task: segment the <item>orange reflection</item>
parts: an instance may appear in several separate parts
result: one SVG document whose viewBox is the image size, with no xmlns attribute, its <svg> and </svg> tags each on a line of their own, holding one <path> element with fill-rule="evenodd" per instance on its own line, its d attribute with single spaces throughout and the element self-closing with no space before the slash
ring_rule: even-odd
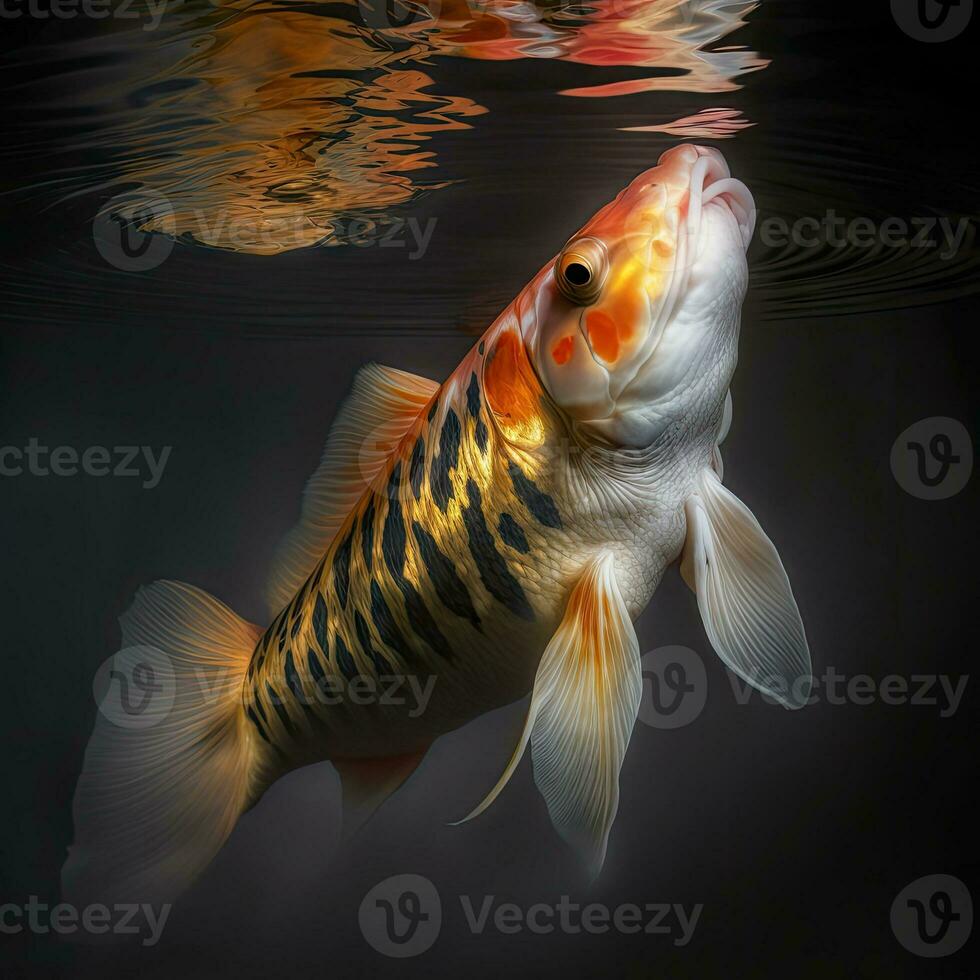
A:
<svg viewBox="0 0 980 980">
<path fill-rule="evenodd" d="M 445 182 L 420 173 L 437 165 L 433 151 L 423 148 L 433 133 L 465 129 L 484 108 L 466 97 L 438 93 L 436 56 L 497 60 L 553 58 L 593 66 L 631 66 L 660 72 L 640 79 L 568 90 L 561 94 L 597 97 L 658 88 L 715 93 L 737 88 L 736 77 L 767 64 L 754 53 L 732 48 L 706 50 L 739 26 L 756 4 L 734 0 L 594 0 L 588 6 L 538 0 L 537 5 L 513 0 L 445 0 L 385 9 L 386 0 L 254 3 L 249 0 L 213 0 L 168 38 L 172 50 L 187 51 L 152 81 L 163 94 L 140 106 L 138 122 L 116 134 L 127 146 L 122 177 L 167 198 L 175 211 L 166 228 L 206 245 L 261 254 L 348 240 L 352 219 L 384 220 L 385 211 Z"/>
<path fill-rule="evenodd" d="M 417 69 L 388 66 L 402 55 L 375 46 L 346 20 L 287 9 L 244 7 L 210 29 L 197 50 L 168 73 L 169 78 L 194 82 L 179 99 L 166 99 L 150 108 L 162 116 L 161 126 L 180 114 L 193 114 L 193 123 L 180 127 L 161 155 L 142 154 L 130 175 L 171 201 L 178 234 L 218 247 L 268 254 L 323 242 L 344 241 L 349 223 L 410 200 L 421 188 L 443 186 L 437 181 L 423 182 L 413 175 L 433 165 L 432 153 L 421 148 L 433 132 L 466 128 L 466 118 L 486 111 L 469 99 L 432 94 L 432 78 Z"/>
</svg>

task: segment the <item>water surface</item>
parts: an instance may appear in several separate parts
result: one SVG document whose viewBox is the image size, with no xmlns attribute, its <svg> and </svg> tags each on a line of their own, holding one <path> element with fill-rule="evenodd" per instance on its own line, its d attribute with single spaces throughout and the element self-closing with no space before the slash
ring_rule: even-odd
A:
<svg viewBox="0 0 980 980">
<path fill-rule="evenodd" d="M 15 56 L 7 72 L 11 93 L 28 93 L 32 111 L 15 120 L 1 158 L 12 177 L 7 199 L 33 240 L 14 245 L 5 273 L 10 313 L 61 323 L 101 316 L 217 330 L 312 332 L 479 331 L 580 223 L 669 146 L 684 139 L 718 143 L 755 192 L 761 221 L 774 216 L 788 228 L 832 212 L 848 220 L 931 217 L 966 223 L 955 250 L 942 248 L 937 226 L 931 247 L 856 245 L 843 241 L 756 238 L 750 257 L 757 317 L 777 319 L 927 304 L 971 293 L 977 280 L 972 179 L 945 171 L 916 145 L 864 140 L 845 102 L 832 114 L 813 98 L 811 59 L 840 43 L 821 22 L 793 20 L 794 3 L 763 6 L 741 0 L 595 0 L 591 3 L 447 0 L 405 4 L 395 0 L 190 0 L 163 8 L 144 6 L 140 18 L 49 25 Z M 97 247 L 122 230 L 146 251 L 145 235 L 164 240 L 143 264 L 115 260 Z M 847 92 L 849 80 L 839 69 L 823 80 L 828 95 Z M 839 68 L 861 73 L 860 61 Z M 885 92 L 888 78 L 870 78 Z"/>
</svg>

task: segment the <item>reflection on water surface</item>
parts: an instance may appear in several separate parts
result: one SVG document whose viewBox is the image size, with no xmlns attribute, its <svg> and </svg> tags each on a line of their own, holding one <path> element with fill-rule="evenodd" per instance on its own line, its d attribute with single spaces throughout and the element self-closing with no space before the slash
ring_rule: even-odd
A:
<svg viewBox="0 0 980 980">
<path fill-rule="evenodd" d="M 14 255 L 2 268 L 5 315 L 35 323 L 127 322 L 196 330 L 358 334 L 479 332 L 574 229 L 677 140 L 727 141 L 726 157 L 752 188 L 759 210 L 758 233 L 749 253 L 752 317 L 781 320 L 928 305 L 971 294 L 979 289 L 975 175 L 933 151 L 947 136 L 933 123 L 930 139 L 910 139 L 906 123 L 886 125 L 867 108 L 893 99 L 894 77 L 865 65 L 866 37 L 796 20 L 790 4 L 713 0 L 595 0 L 591 3 L 435 0 L 374 8 L 375 0 L 189 0 L 169 3 L 155 22 L 163 0 L 133 0 L 143 18 L 26 24 L 37 35 L 7 62 L 8 98 L 19 113 L 5 132 L 0 161 L 12 174 L 7 200 L 19 211 L 7 224 Z M 158 231 L 126 240 L 164 244 L 165 263 L 138 273 L 105 259 L 95 229 L 119 225 Z M 872 226 L 871 243 L 811 231 L 832 217 L 849 227 Z M 886 228 L 933 219 L 931 238 L 885 241 Z M 923 96 L 914 112 L 924 124 L 933 105 Z M 773 219 L 784 232 L 775 238 L 761 234 Z"/>
<path fill-rule="evenodd" d="M 655 90 L 715 93 L 736 89 L 738 76 L 765 66 L 758 54 L 718 43 L 741 25 L 756 4 L 726 0 L 596 0 L 592 3 L 436 0 L 427 6 L 368 0 L 326 3 L 219 1 L 168 11 L 157 31 L 122 30 L 89 42 L 86 54 L 110 67 L 102 85 L 88 86 L 70 101 L 75 112 L 95 119 L 92 143 L 108 156 L 96 182 L 91 172 L 78 174 L 84 187 L 125 184 L 143 189 L 152 200 L 169 202 L 169 208 L 120 214 L 142 227 L 217 247 L 265 255 L 311 245 L 344 243 L 351 219 L 379 221 L 389 209 L 445 184 L 429 141 L 433 134 L 468 129 L 486 109 L 464 93 L 448 93 L 439 76 L 445 58 L 492 61 L 553 60 L 581 65 L 582 85 L 561 90 L 565 96 L 606 97 Z M 613 82 L 594 82 L 593 72 L 601 68 L 642 69 L 640 76 Z M 699 136 L 711 130 L 684 120 L 662 131 Z M 117 61 L 124 73 L 110 70 Z"/>
</svg>

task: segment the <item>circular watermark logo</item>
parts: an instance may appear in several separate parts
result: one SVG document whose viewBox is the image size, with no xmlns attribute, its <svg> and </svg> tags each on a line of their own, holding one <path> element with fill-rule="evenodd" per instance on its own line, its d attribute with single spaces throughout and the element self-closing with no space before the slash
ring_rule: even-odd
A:
<svg viewBox="0 0 980 980">
<path fill-rule="evenodd" d="M 129 272 L 146 272 L 161 265 L 173 250 L 176 225 L 174 211 L 169 201 L 163 195 L 134 192 L 118 195 L 107 202 L 93 220 L 93 238 L 98 252 L 112 267 Z"/>
<path fill-rule="evenodd" d="M 707 695 L 707 675 L 703 661 L 696 652 L 684 646 L 670 645 L 647 652 L 641 659 L 643 687 L 638 717 L 646 724 L 659 729 L 674 729 L 686 726 L 697 719 L 705 706 Z"/>
<path fill-rule="evenodd" d="M 441 0 L 358 0 L 358 6 L 362 21 L 369 28 L 376 30 L 397 30 L 437 20 L 441 11 Z"/>
<path fill-rule="evenodd" d="M 109 721 L 122 728 L 139 729 L 152 727 L 165 719 L 172 709 L 176 694 L 176 677 L 170 657 L 158 649 L 146 646 L 132 646 L 119 651 L 102 664 L 93 680 L 93 692 L 100 711 Z"/>
<path fill-rule="evenodd" d="M 891 10 L 896 23 L 907 35 L 915 40 L 930 43 L 948 41 L 960 35 L 971 22 L 973 7 L 973 0 L 891 0 Z"/>
<path fill-rule="evenodd" d="M 894 477 L 903 490 L 917 498 L 925 500 L 938 500 L 952 497 L 965 487 L 972 473 L 973 459 L 972 437 L 962 423 L 949 417 L 930 417 L 917 422 L 903 431 L 892 446 L 890 462 Z"/>
<path fill-rule="evenodd" d="M 395 958 L 407 958 L 422 954 L 434 944 L 440 932 L 442 915 L 440 897 L 433 883 L 425 877 L 415 874 L 403 874 L 390 877 L 374 886 L 365 896 L 360 905 L 358 916 L 361 932 L 368 944 L 381 954 Z"/>
<path fill-rule="evenodd" d="M 891 907 L 890 920 L 895 937 L 908 951 L 920 957 L 937 958 L 954 954 L 965 944 L 971 933 L 973 918 L 972 898 L 965 884 L 953 875 L 934 874 L 922 877 L 910 883 L 898 894 Z"/>
</svg>

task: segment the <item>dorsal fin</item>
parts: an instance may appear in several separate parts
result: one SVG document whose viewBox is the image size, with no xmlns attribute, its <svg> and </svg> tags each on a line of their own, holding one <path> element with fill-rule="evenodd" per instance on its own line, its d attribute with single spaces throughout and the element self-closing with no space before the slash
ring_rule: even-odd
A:
<svg viewBox="0 0 980 980">
<path fill-rule="evenodd" d="M 320 464 L 305 487 L 300 522 L 287 536 L 277 552 L 267 590 L 270 612 L 273 616 L 287 604 L 312 572 L 351 510 L 366 488 L 382 469 L 390 454 L 437 391 L 440 385 L 430 380 L 382 365 L 368 364 L 358 372 L 349 395 L 339 411 L 330 432 Z"/>
</svg>

